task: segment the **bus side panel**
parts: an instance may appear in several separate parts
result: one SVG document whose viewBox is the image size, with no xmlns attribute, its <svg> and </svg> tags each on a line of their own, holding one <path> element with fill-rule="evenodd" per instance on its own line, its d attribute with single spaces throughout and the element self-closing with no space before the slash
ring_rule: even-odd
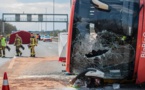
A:
<svg viewBox="0 0 145 90">
<path fill-rule="evenodd" d="M 139 84 L 143 83 L 144 81 L 145 83 L 145 26 L 144 28 L 145 24 L 145 21 L 144 23 L 145 19 L 145 15 L 144 17 L 145 13 L 144 15 L 145 11 L 144 7 L 143 7 L 141 12 L 140 15 L 140 21 L 143 21 L 139 23 L 143 25 L 139 26 L 139 27 L 141 30 L 142 31 L 138 36 L 140 35 L 141 37 L 142 38 L 138 37 L 139 38 L 137 39 L 142 41 L 138 43 L 138 44 L 140 48 L 139 50 L 140 54 L 139 53 L 140 57 L 139 55 L 139 61 L 137 75 L 137 79 L 136 83 Z M 141 3 L 142 1 L 145 6 L 145 0 L 141 0 Z"/>
<path fill-rule="evenodd" d="M 143 28 L 143 8 L 142 8 L 139 14 L 139 19 L 138 30 L 138 34 L 137 39 L 138 37 L 137 41 L 136 54 L 136 60 L 135 58 L 136 62 L 135 60 L 135 67 L 134 72 L 135 76 L 137 73 L 139 61 L 140 56 L 141 44 L 141 40 L 142 36 L 141 36 Z M 143 0 L 140 0 L 140 8 L 141 6 L 142 4 L 143 6 Z"/>
<path fill-rule="evenodd" d="M 66 71 L 69 72 L 70 72 L 70 63 L 71 51 L 72 37 L 73 28 L 74 14 L 75 6 L 76 0 L 72 0 L 72 4 L 70 18 L 69 26 L 68 33 L 68 39 L 67 50 L 66 63 Z"/>
</svg>

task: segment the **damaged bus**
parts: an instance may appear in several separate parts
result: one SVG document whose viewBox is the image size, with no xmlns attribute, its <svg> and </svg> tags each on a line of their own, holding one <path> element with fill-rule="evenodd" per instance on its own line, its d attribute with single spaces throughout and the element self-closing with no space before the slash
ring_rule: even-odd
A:
<svg viewBox="0 0 145 90">
<path fill-rule="evenodd" d="M 68 41 L 67 50 L 66 71 L 78 75 L 71 82 L 74 84 L 79 79 L 83 86 L 90 87 L 96 87 L 107 84 L 116 83 L 122 84 L 127 83 L 127 84 L 131 83 L 136 85 L 139 84 L 143 84 L 145 81 L 145 43 L 145 28 L 144 17 L 145 7 L 144 9 L 145 0 L 72 0 L 72 4 L 70 20 L 68 34 Z"/>
</svg>

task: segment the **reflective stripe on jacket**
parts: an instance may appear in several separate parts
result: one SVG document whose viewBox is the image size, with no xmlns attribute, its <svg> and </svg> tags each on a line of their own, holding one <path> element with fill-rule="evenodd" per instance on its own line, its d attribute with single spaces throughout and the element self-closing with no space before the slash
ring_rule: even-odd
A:
<svg viewBox="0 0 145 90">
<path fill-rule="evenodd" d="M 35 38 L 31 37 L 30 40 L 30 45 L 34 45 L 33 46 L 37 45 L 37 40 Z"/>
</svg>

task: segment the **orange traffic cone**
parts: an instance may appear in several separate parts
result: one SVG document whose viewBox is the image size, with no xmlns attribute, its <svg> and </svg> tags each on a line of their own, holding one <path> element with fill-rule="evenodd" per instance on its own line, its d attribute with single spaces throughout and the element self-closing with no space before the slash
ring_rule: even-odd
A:
<svg viewBox="0 0 145 90">
<path fill-rule="evenodd" d="M 3 79 L 3 83 L 2 90 L 10 90 L 8 82 L 7 73 L 5 71 Z"/>
</svg>

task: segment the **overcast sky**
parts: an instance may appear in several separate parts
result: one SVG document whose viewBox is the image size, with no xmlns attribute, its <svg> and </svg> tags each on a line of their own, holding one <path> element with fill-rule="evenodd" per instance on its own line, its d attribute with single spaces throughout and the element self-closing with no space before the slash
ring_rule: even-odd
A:
<svg viewBox="0 0 145 90">
<path fill-rule="evenodd" d="M 2 17 L 2 13 L 24 13 L 22 12 L 27 13 L 46 13 L 46 9 L 47 11 L 47 13 L 53 13 L 53 0 L 0 0 L 0 17 Z M 70 0 L 54 0 L 55 2 L 55 13 L 65 14 L 69 14 L 70 10 Z M 41 23 L 10 23 L 16 26 L 18 28 L 16 29 L 25 30 L 41 30 Z M 56 23 L 55 25 L 55 29 L 65 29 L 66 27 L 65 22 L 64 24 Z M 51 23 L 47 23 L 47 30 L 49 30 L 49 31 L 53 29 L 52 26 L 54 25 Z M 45 30 L 45 23 L 42 23 L 42 29 Z"/>
</svg>

